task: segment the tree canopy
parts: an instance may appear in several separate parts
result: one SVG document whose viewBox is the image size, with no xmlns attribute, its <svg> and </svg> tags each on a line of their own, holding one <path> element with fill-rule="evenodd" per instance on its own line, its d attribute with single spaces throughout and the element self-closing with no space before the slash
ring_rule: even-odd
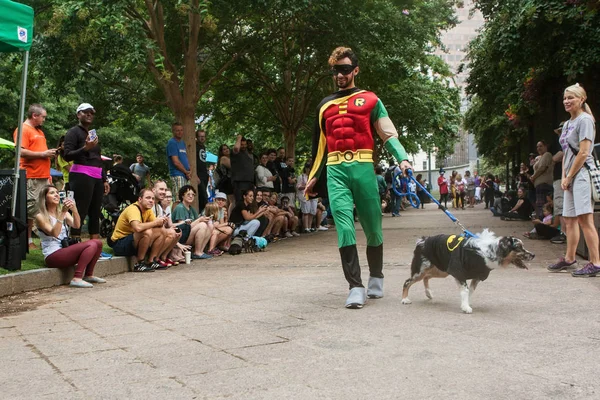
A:
<svg viewBox="0 0 600 400">
<path fill-rule="evenodd" d="M 95 125 L 103 139 L 103 149 L 108 155 L 119 153 L 132 159 L 138 151 L 146 152 L 148 162 L 165 176 L 164 149 L 170 134 L 169 124 L 176 120 L 184 124 L 186 146 L 193 155 L 194 131 L 200 117 L 209 131 L 209 147 L 214 151 L 221 142 L 233 143 L 234 133 L 240 132 L 260 140 L 256 144 L 285 144 L 289 153 L 307 152 L 315 108 L 322 97 L 334 90 L 327 66 L 328 53 L 340 44 L 351 47 L 359 54 L 361 69 L 357 85 L 377 93 L 386 106 L 399 131 L 404 135 L 401 139 L 409 150 L 437 148 L 442 153 L 451 149 L 460 121 L 458 91 L 448 86 L 448 67 L 432 53 L 439 44 L 440 31 L 454 25 L 453 0 L 369 0 L 339 4 L 309 0 L 64 0 L 30 0 L 23 2 L 35 7 L 36 29 L 30 70 L 28 103 L 42 102 L 49 110 L 46 126 L 50 145 L 75 122 L 74 109 L 79 102 L 91 102 L 97 110 Z M 9 138 L 15 126 L 20 60 L 17 55 L 3 55 L 0 61 L 1 92 L 0 133 Z"/>
<path fill-rule="evenodd" d="M 483 14 L 487 21 L 480 34 L 470 45 L 468 55 L 468 65 L 470 69 L 467 91 L 473 100 L 466 116 L 467 127 L 473 131 L 481 154 L 501 163 L 512 157 L 512 151 L 525 152 L 531 151 L 536 140 L 552 137 L 552 128 L 567 117 L 561 103 L 563 90 L 568 85 L 579 81 L 586 89 L 593 109 L 600 105 L 599 99 L 592 94 L 598 90 L 598 75 L 600 63 L 600 2 L 581 0 L 503 0 L 476 0 L 475 5 Z"/>
</svg>

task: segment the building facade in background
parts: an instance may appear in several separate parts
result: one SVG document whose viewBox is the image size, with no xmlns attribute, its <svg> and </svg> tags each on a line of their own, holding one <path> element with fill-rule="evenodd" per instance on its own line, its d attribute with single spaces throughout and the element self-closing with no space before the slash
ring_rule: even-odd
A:
<svg viewBox="0 0 600 400">
<path fill-rule="evenodd" d="M 447 63 L 454 74 L 452 84 L 459 88 L 461 92 L 461 110 L 463 114 L 467 111 L 469 104 L 465 94 L 466 81 L 469 71 L 465 69 L 458 74 L 459 67 L 463 64 L 469 42 L 477 36 L 479 28 L 483 26 L 484 22 L 483 16 L 478 11 L 471 13 L 473 6 L 473 0 L 465 0 L 462 7 L 456 9 L 459 22 L 457 26 L 443 34 L 442 39 L 446 51 L 440 49 L 435 53 Z M 411 160 L 416 172 L 432 172 L 433 178 L 437 178 L 439 169 L 457 170 L 462 173 L 468 169 L 472 171 L 477 169 L 478 159 L 477 149 L 473 137 L 461 127 L 459 131 L 459 139 L 454 148 L 453 154 L 443 159 L 437 159 L 434 151 L 429 155 L 422 151 L 411 156 Z"/>
</svg>

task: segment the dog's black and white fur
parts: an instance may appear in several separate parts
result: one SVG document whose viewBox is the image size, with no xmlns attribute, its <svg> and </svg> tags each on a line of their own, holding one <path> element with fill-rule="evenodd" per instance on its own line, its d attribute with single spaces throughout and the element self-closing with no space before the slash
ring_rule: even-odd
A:
<svg viewBox="0 0 600 400">
<path fill-rule="evenodd" d="M 429 237 L 424 237 L 417 242 L 411 266 L 411 277 L 405 281 L 403 289 L 402 304 L 410 304 L 411 300 L 408 297 L 409 288 L 415 283 L 423 279 L 426 296 L 431 299 L 432 295 L 429 285 L 429 279 L 436 277 L 444 278 L 450 275 L 454 277 L 460 290 L 461 298 L 461 310 L 466 313 L 471 314 L 470 297 L 479 283 L 487 278 L 491 270 L 499 266 L 506 266 L 511 263 L 520 268 L 527 268 L 523 261 L 531 261 L 535 255 L 525 249 L 521 240 L 512 236 L 498 237 L 486 229 L 475 237 L 469 238 L 453 235 L 440 235 Z M 467 284 L 467 280 L 471 280 L 470 289 Z"/>
</svg>

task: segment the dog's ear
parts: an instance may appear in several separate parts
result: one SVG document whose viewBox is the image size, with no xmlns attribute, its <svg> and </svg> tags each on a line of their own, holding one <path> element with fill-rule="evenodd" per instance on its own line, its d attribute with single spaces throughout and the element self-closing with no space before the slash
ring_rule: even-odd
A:
<svg viewBox="0 0 600 400">
<path fill-rule="evenodd" d="M 506 237 L 501 237 L 498 246 L 498 253 L 497 253 L 499 258 L 502 259 L 506 258 L 514 248 L 515 246 L 515 238 L 511 236 L 504 236 Z"/>
</svg>

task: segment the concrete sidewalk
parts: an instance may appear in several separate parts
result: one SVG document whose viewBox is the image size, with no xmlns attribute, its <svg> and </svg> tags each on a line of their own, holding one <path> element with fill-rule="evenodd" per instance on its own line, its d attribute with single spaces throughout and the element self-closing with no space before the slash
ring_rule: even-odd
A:
<svg viewBox="0 0 600 400">
<path fill-rule="evenodd" d="M 425 210 L 410 210 L 398 218 L 384 217 L 386 297 L 369 301 L 363 310 L 348 310 L 342 307 L 348 290 L 340 266 L 335 231 L 317 233 L 276 243 L 263 253 L 223 257 L 148 274 L 129 273 L 110 277 L 109 283 L 88 290 L 63 287 L 13 297 L 14 308 L 25 310 L 0 318 L 1 398 L 14 399 L 49 398 L 73 399 L 417 399 L 591 399 L 600 397 L 600 384 L 596 372 L 600 357 L 600 318 L 596 303 L 600 290 L 600 278 L 576 279 L 567 274 L 548 274 L 544 267 L 561 254 L 566 246 L 527 240 L 526 246 L 537 254 L 528 271 L 511 268 L 494 271 L 474 294 L 472 315 L 460 313 L 458 289 L 450 279 L 431 280 L 434 300 L 427 300 L 420 283 L 411 288 L 412 305 L 400 305 L 402 284 L 409 274 L 409 265 L 416 238 L 423 235 L 458 232 L 448 218 L 430 204 Z M 488 226 L 498 234 L 521 234 L 531 228 L 527 223 L 499 221 L 481 207 L 455 213 L 472 232 Z M 360 253 L 364 265 L 364 236 L 359 232 Z M 368 279 L 368 269 L 363 267 L 363 279 Z"/>
</svg>

